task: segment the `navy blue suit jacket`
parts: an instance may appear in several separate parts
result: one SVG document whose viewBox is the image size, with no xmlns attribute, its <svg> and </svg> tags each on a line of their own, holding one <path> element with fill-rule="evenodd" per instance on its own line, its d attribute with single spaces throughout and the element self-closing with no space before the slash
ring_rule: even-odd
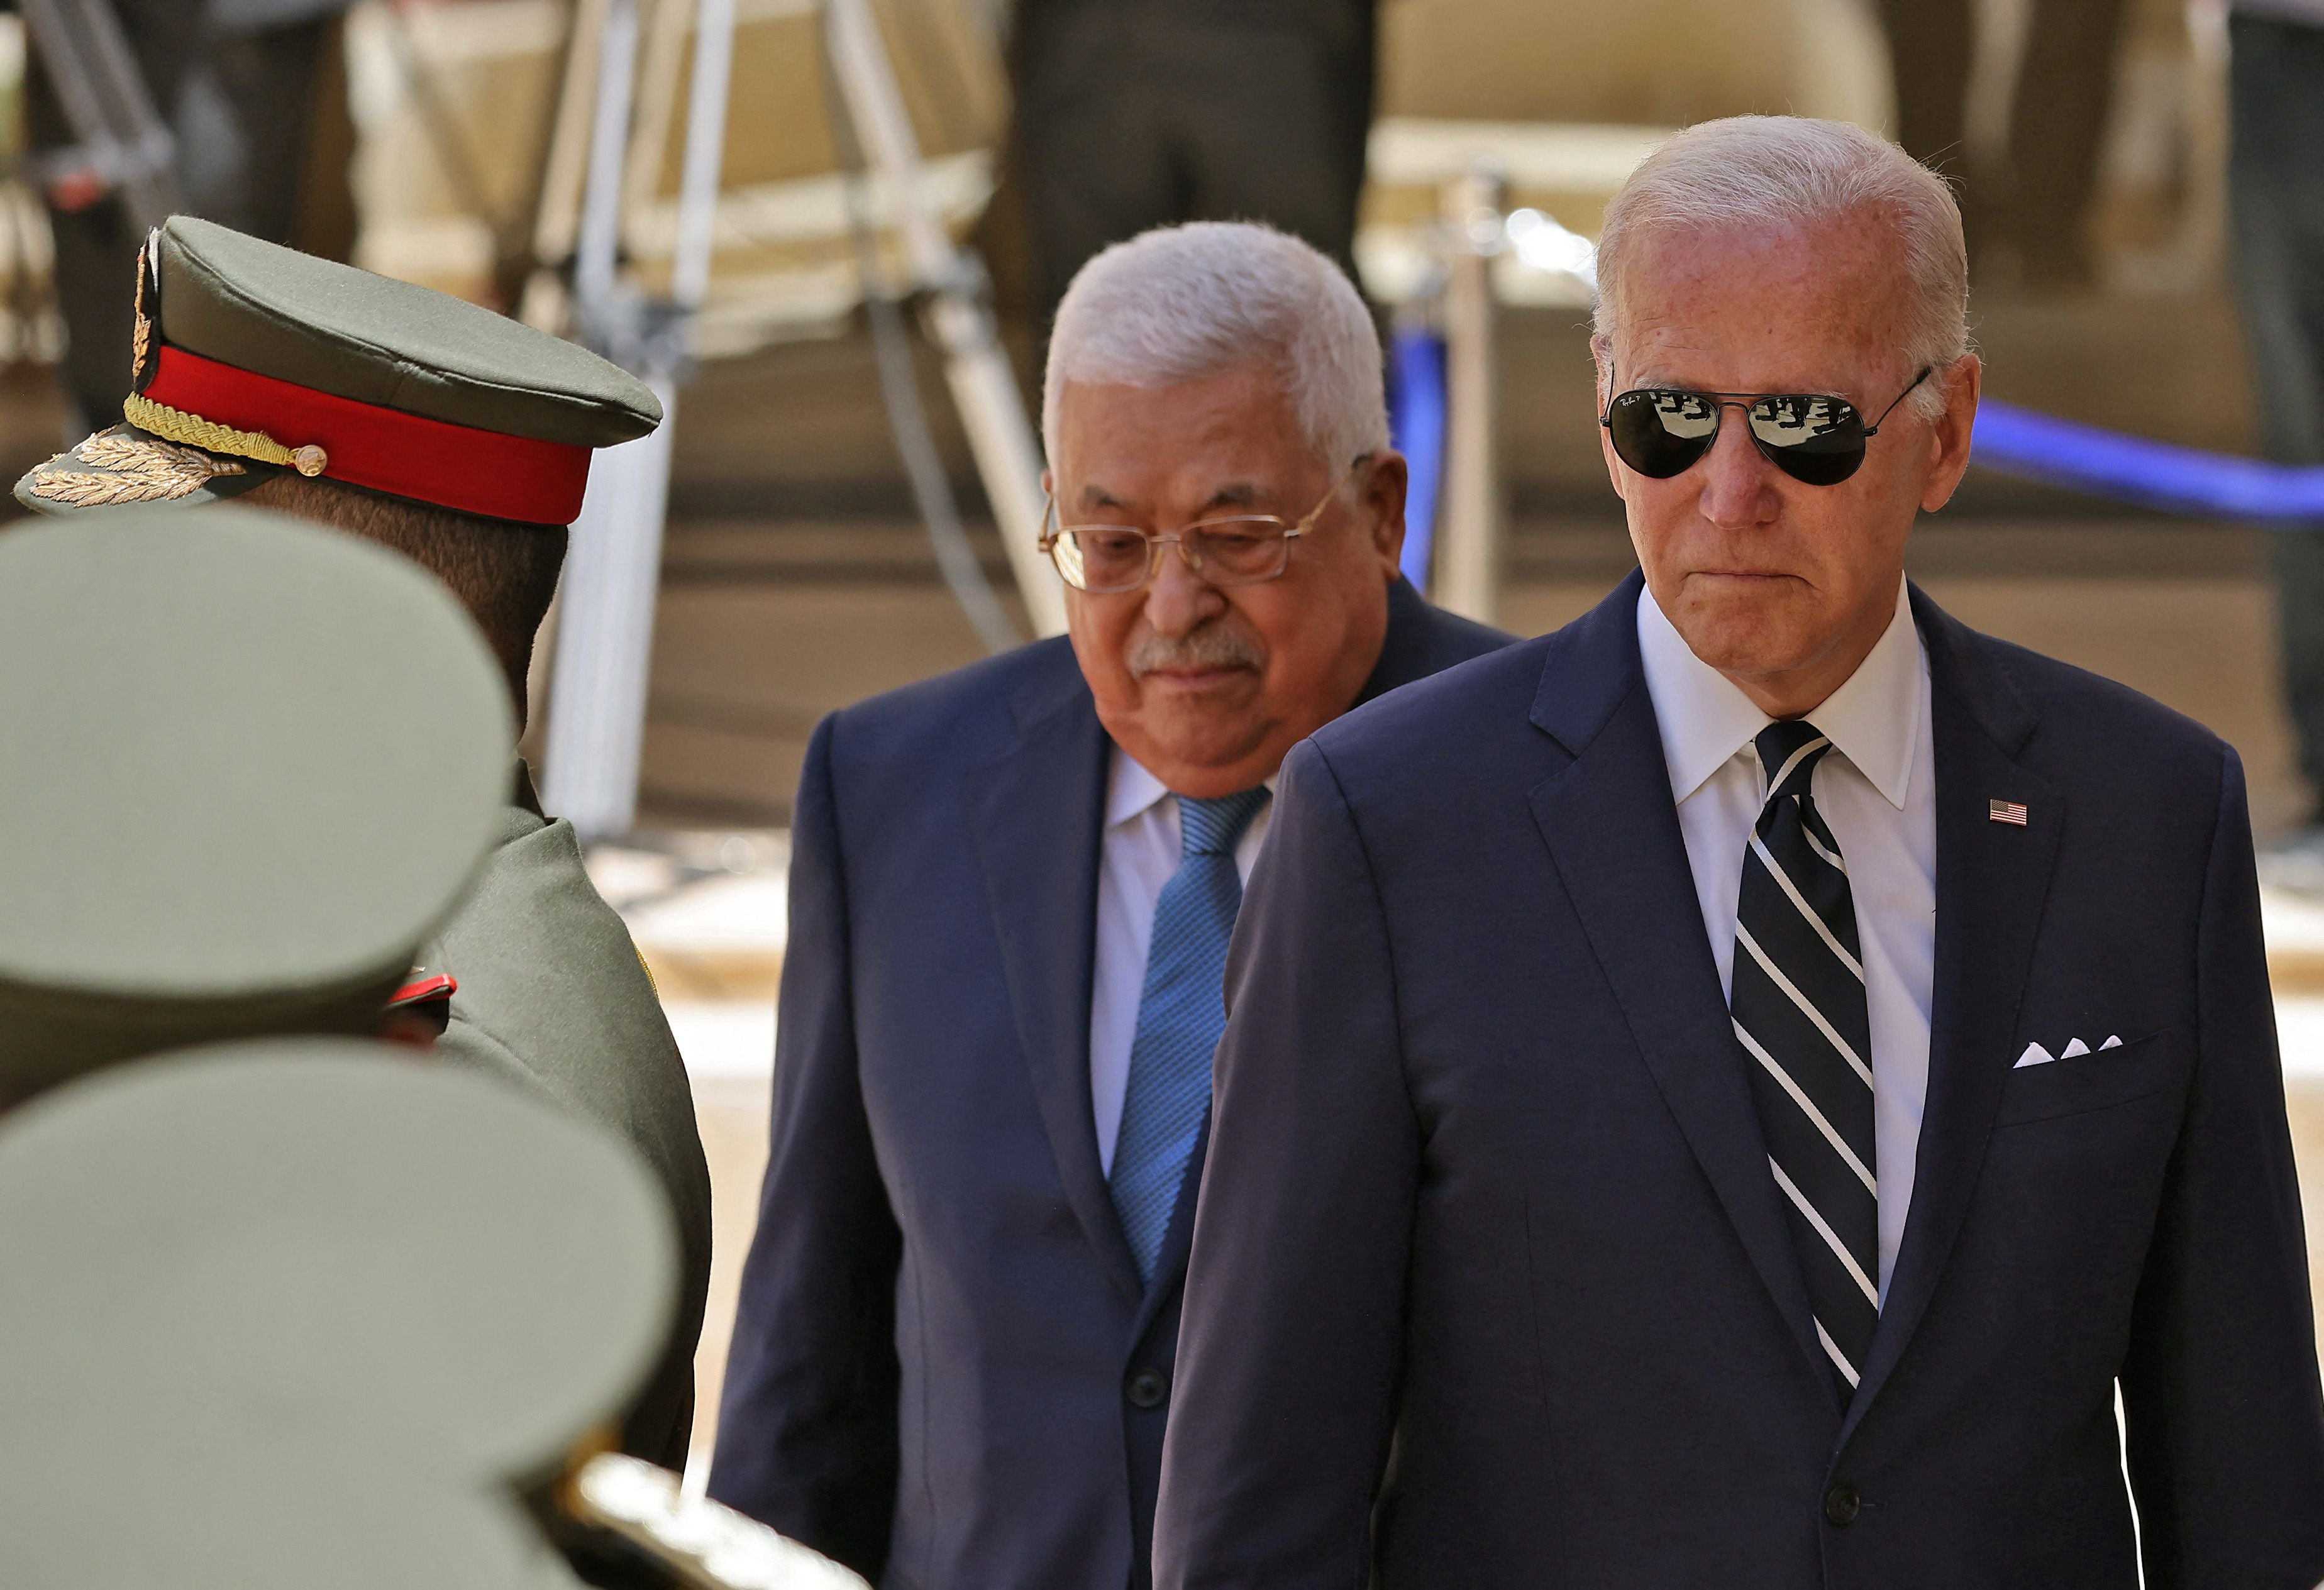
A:
<svg viewBox="0 0 2324 1590">
<path fill-rule="evenodd" d="M 1465 1586 L 2132 1589 L 2139 1581 L 2114 1411 L 2120 1380 L 2148 1586 L 2308 1590 L 2324 1573 L 2324 1409 L 2239 762 L 2211 733 L 2124 688 L 1969 630 L 1914 593 L 1932 677 L 1938 878 L 1931 1063 L 1913 1205 L 1861 1390 L 1843 1407 L 1821 1352 L 1693 888 L 1635 635 L 1636 576 L 1570 628 L 1442 676 L 1332 724 L 1286 758 L 1268 844 L 1238 922 L 1154 1550 L 1163 1590 Z M 2014 1070 L 2026 1045 L 2114 1035 L 2122 1047 Z M 1992 799 L 2024 804 L 2024 827 L 1989 821 Z"/>
<path fill-rule="evenodd" d="M 794 816 L 789 942 L 781 993 L 770 1162 L 730 1358 L 711 1493 L 888 1585 L 915 1590 L 1118 1590 L 1144 1582 L 1194 1190 L 1191 1173 L 1153 1286 L 1141 1286 L 1101 1172 L 1089 1077 L 1090 988 L 1109 743 L 1068 643 L 1056 639 L 862 703 L 826 718 L 812 739 Z M 1365 698 L 1504 645 L 1510 638 L 1432 609 L 1401 581 L 1392 586 L 1388 630 Z"/>
</svg>

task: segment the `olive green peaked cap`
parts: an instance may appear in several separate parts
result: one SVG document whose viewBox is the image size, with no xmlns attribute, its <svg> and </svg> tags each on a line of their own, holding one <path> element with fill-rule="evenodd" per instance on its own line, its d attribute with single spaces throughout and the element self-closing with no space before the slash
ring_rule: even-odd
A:
<svg viewBox="0 0 2324 1590">
<path fill-rule="evenodd" d="M 361 486 L 498 519 L 569 523 L 587 454 L 544 465 L 540 447 L 588 450 L 633 439 L 657 427 L 663 411 L 652 390 L 625 371 L 580 346 L 452 296 L 273 244 L 204 220 L 172 216 L 150 235 L 140 258 L 134 313 L 135 370 L 123 372 L 128 423 L 109 427 L 31 471 L 15 484 L 16 500 L 34 511 L 59 516 L 134 501 L 196 505 L 236 494 L 291 466 Z M 406 416 L 515 440 L 506 458 L 456 450 L 475 444 L 394 424 Z M 318 423 L 356 446 L 304 447 Z M 323 421 L 308 393 L 346 402 Z M 202 361 L 191 372 L 165 369 L 165 355 Z M 520 486 L 546 469 L 561 484 Z"/>
<path fill-rule="evenodd" d="M 484 1077 L 437 1068 L 377 1043 L 295 1038 L 191 1051 L 118 1068 L 51 1092 L 0 1123 L 0 1579 L 45 1590 L 534 1590 L 574 1581 L 512 1500 L 517 1485 L 558 1470 L 587 1431 L 613 1417 L 639 1383 L 668 1330 L 676 1282 L 675 1240 L 665 1199 L 623 1144 L 567 1113 Z"/>
<path fill-rule="evenodd" d="M 449 295 L 301 253 L 182 215 L 167 220 L 154 234 L 160 337 L 208 358 L 351 400 L 486 430 L 591 447 L 613 445 L 650 433 L 663 418 L 659 402 L 641 381 L 580 346 Z"/>
<path fill-rule="evenodd" d="M 99 1064 L 188 1043 L 281 1031 L 371 1031 L 420 942 L 447 915 L 497 833 L 513 724 L 501 671 L 455 598 L 418 567 L 383 549 L 277 515 L 222 508 L 198 516 L 132 509 L 0 532 L 0 1102 Z"/>
</svg>

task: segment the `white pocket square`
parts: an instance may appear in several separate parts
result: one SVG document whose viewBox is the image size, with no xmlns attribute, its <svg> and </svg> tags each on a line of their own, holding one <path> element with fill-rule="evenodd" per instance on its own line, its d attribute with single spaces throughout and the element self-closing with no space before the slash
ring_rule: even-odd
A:
<svg viewBox="0 0 2324 1590">
<path fill-rule="evenodd" d="M 2039 1043 L 2030 1043 L 2015 1063 L 2014 1070 L 2052 1062 L 2057 1060 L 2087 1055 L 2093 1052 L 2084 1040 L 2075 1036 L 2059 1053 L 2053 1054 Z M 2100 1051 L 2122 1047 L 2123 1042 L 2117 1034 L 2109 1036 L 2097 1047 Z"/>
</svg>

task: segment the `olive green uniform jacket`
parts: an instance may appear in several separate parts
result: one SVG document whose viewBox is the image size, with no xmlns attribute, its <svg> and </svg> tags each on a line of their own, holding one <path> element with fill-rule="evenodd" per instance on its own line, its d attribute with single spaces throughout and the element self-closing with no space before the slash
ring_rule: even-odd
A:
<svg viewBox="0 0 2324 1590">
<path fill-rule="evenodd" d="M 622 1446 L 632 1455 L 682 1470 L 689 1442 L 694 1397 L 693 1356 L 703 1321 L 710 1258 L 711 1188 L 687 1078 L 652 984 L 622 922 L 589 882 L 572 824 L 512 805 L 496 847 L 482 866 L 469 897 L 424 955 L 424 965 L 456 979 L 447 1026 L 435 1050 L 445 1062 L 498 1075 L 601 1123 L 633 1145 L 669 1194 L 680 1241 L 682 1286 L 667 1352 L 624 1423 Z"/>
</svg>

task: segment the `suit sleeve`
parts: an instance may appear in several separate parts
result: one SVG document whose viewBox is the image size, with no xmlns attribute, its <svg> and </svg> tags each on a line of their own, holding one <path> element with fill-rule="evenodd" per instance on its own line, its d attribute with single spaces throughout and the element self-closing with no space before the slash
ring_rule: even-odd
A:
<svg viewBox="0 0 2324 1590">
<path fill-rule="evenodd" d="M 2307 1590 L 2324 1576 L 2324 1415 L 2301 1218 L 2263 942 L 2243 769 L 2227 751 L 2198 935 L 2198 1043 L 2190 1091 L 2137 1300 L 2122 1376 L 2130 1465 L 2150 1590 Z"/>
<path fill-rule="evenodd" d="M 811 739 L 794 813 L 788 951 L 780 989 L 770 1156 L 755 1236 L 743 1270 L 709 1494 L 878 1581 L 887 1555 L 897 1481 L 899 1365 L 894 1346 L 894 1307 L 901 1241 L 877 1164 L 858 1078 L 849 956 L 849 916 L 832 766 L 838 720 L 826 717 Z"/>
<path fill-rule="evenodd" d="M 1230 1022 L 1216 1060 L 1213 1126 L 1200 1192 L 1161 1482 L 1154 1559 L 1157 1590 L 1361 1586 L 1367 1576 L 1370 1509 L 1390 1445 L 1403 1339 L 1403 1298 L 1420 1158 L 1416 1126 L 1402 1069 L 1392 963 L 1381 905 L 1352 815 L 1323 756 L 1311 741 L 1295 749 L 1279 783 L 1269 836 L 1240 914 L 1226 979 Z"/>
</svg>

